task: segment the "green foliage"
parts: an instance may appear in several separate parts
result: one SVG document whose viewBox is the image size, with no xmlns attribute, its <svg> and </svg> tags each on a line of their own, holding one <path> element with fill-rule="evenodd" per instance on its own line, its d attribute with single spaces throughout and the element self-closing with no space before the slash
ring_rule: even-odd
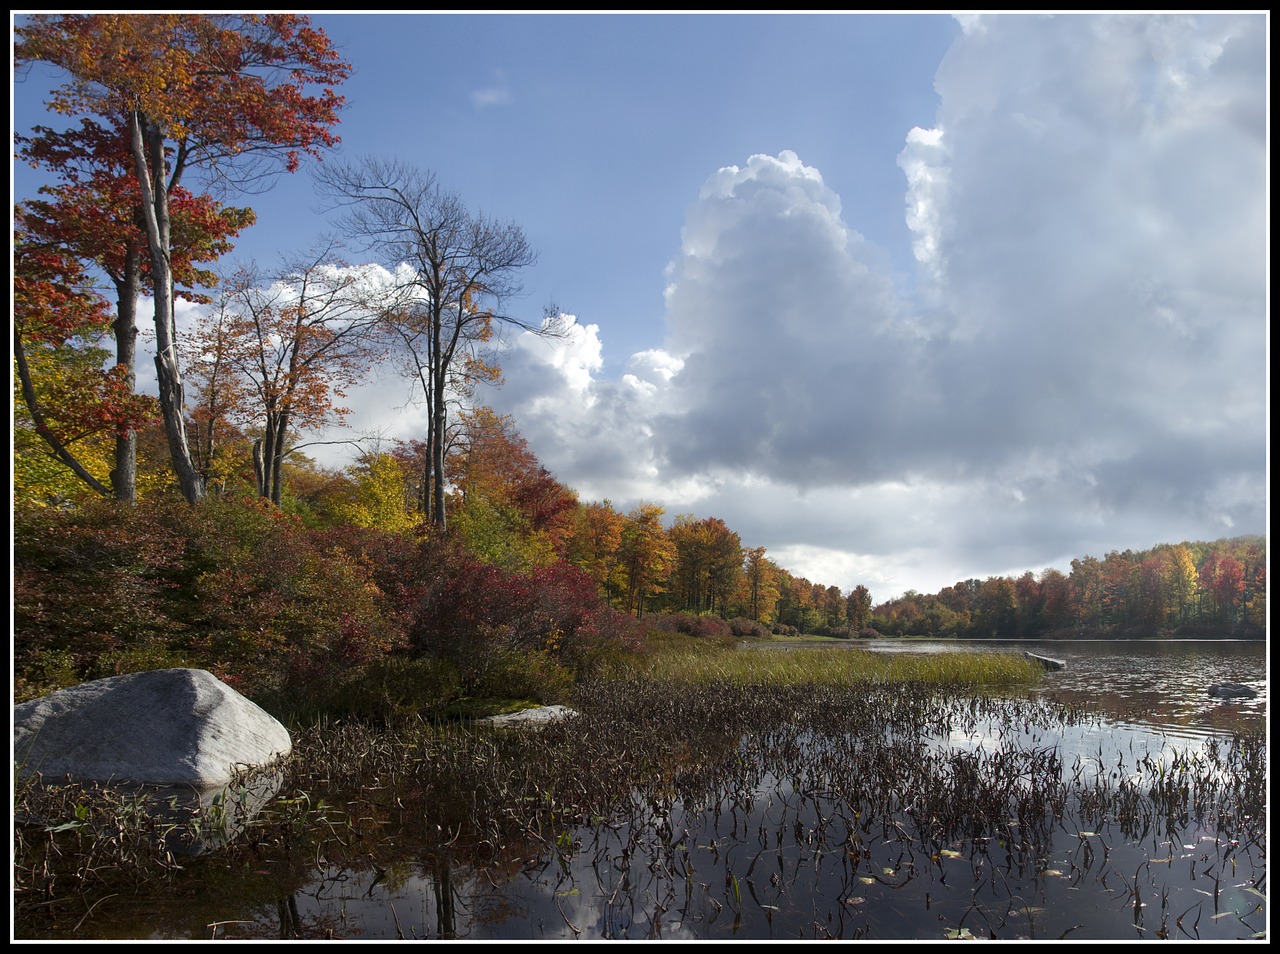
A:
<svg viewBox="0 0 1280 954">
<path fill-rule="evenodd" d="M 287 723 L 302 725 L 313 723 L 322 718 L 354 720 L 364 723 L 389 725 L 439 716 L 461 695 L 460 681 L 455 667 L 446 660 L 426 657 L 413 658 L 397 655 L 381 658 L 337 676 L 333 683 L 319 691 L 307 693 L 291 692 L 260 700 L 266 707 L 278 713 Z"/>
<path fill-rule="evenodd" d="M 562 703 L 569 700 L 576 674 L 550 650 L 530 651 L 500 649 L 482 657 L 474 678 L 472 694 L 483 698 L 500 699 L 533 700 L 540 704 Z"/>
<path fill-rule="evenodd" d="M 14 703 L 18 704 L 61 689 L 72 687 L 82 681 L 77 669 L 75 657 L 69 650 L 61 649 L 38 648 L 28 653 L 20 672 L 15 668 L 13 690 Z"/>
<path fill-rule="evenodd" d="M 34 503 L 80 502 L 97 496 L 96 492 L 49 452 L 47 444 L 40 439 L 33 428 L 15 424 L 12 447 L 13 459 L 13 499 Z M 115 440 L 98 436 L 79 441 L 75 448 L 79 461 L 100 481 L 108 480 Z"/>
<path fill-rule="evenodd" d="M 519 512 L 514 506 L 495 503 L 486 497 L 473 495 L 453 510 L 451 518 L 452 530 L 459 535 L 471 552 L 483 562 L 510 571 L 524 571 L 549 564 L 555 558 L 551 548 L 542 537 L 529 532 Z"/>
</svg>

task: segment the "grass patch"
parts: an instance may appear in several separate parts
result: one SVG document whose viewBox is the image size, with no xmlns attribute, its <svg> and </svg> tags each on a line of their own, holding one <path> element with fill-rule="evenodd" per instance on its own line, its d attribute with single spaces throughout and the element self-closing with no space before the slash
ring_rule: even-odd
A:
<svg viewBox="0 0 1280 954">
<path fill-rule="evenodd" d="M 892 683 L 922 685 L 940 689 L 1009 689 L 1036 685 L 1043 676 L 1043 669 L 1019 654 L 991 652 L 881 653 L 852 646 L 792 646 L 775 649 L 762 646 L 739 650 L 734 643 L 665 639 L 638 666 L 640 672 L 650 678 L 674 683 L 782 686 L 849 686 Z"/>
</svg>

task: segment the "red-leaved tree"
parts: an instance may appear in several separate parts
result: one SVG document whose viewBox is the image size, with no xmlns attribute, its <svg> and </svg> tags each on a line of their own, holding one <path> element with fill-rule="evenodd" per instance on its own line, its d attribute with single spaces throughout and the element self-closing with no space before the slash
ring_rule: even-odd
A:
<svg viewBox="0 0 1280 954">
<path fill-rule="evenodd" d="M 50 99 L 49 108 L 62 115 L 99 117 L 101 128 L 118 130 L 127 148 L 140 197 L 138 208 L 150 265 L 149 284 L 154 301 L 159 395 L 171 458 L 184 496 L 192 503 L 203 497 L 204 486 L 188 445 L 183 411 L 184 399 L 175 323 L 172 196 L 189 170 L 203 170 L 230 184 L 258 178 L 280 166 L 294 172 L 303 153 L 316 155 L 338 141 L 332 130 L 344 100 L 333 90 L 351 71 L 323 32 L 312 27 L 307 17 L 294 14 L 90 14 L 33 15 L 15 26 L 14 64 L 45 62 L 63 70 L 68 78 Z"/>
</svg>

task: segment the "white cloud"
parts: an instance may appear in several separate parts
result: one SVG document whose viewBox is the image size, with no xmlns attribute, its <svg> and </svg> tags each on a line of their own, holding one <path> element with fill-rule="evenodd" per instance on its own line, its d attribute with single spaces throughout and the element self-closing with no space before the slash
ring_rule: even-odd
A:
<svg viewBox="0 0 1280 954">
<path fill-rule="evenodd" d="M 507 105 L 515 100 L 512 94 L 503 71 L 497 69 L 494 73 L 494 81 L 488 85 L 475 89 L 470 94 L 471 103 L 478 109 L 494 106 Z"/>
<path fill-rule="evenodd" d="M 1266 180 L 1264 23 L 1257 17 L 993 17 L 969 21 L 936 75 L 941 103 L 933 129 L 912 129 L 897 160 L 904 173 L 904 210 L 921 268 L 915 298 L 903 301 L 890 281 L 886 255 L 844 219 L 840 199 L 797 154 L 757 155 L 711 174 L 687 215 L 680 255 L 666 273 L 667 340 L 615 382 L 602 378 L 600 327 L 591 323 L 549 357 L 523 345 L 504 361 L 509 386 L 498 398 L 551 469 L 590 498 L 647 499 L 724 518 L 745 540 L 834 575 L 816 582 L 934 589 L 965 577 L 1043 567 L 1073 555 L 1265 528 Z"/>
<path fill-rule="evenodd" d="M 512 93 L 507 88 L 487 87 L 472 91 L 471 98 L 473 104 L 479 108 L 498 105 L 504 105 L 513 101 Z"/>
</svg>

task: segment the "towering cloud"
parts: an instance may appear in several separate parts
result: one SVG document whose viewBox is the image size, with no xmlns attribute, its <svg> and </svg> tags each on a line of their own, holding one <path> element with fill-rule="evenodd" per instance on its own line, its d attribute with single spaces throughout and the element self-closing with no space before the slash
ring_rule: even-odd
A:
<svg viewBox="0 0 1280 954">
<path fill-rule="evenodd" d="M 747 542 L 810 560 L 796 570 L 845 587 L 874 580 L 824 577 L 821 566 L 880 570 L 882 586 L 921 572 L 926 561 L 943 566 L 914 585 L 937 588 L 963 576 L 1031 569 L 1087 552 L 1262 530 L 1265 526 L 1266 237 L 1265 22 L 1256 16 L 966 17 L 963 32 L 937 70 L 937 123 L 908 133 L 896 159 L 903 173 L 904 210 L 919 267 L 909 288 L 890 277 L 887 253 L 861 234 L 819 172 L 792 152 L 753 156 L 711 174 L 688 212 L 680 254 L 666 274 L 667 337 L 616 381 L 602 378 L 600 327 L 586 324 L 560 344 L 521 340 L 504 361 L 509 385 L 498 397 L 549 466 L 588 496 L 654 500 L 728 520 Z"/>
</svg>

